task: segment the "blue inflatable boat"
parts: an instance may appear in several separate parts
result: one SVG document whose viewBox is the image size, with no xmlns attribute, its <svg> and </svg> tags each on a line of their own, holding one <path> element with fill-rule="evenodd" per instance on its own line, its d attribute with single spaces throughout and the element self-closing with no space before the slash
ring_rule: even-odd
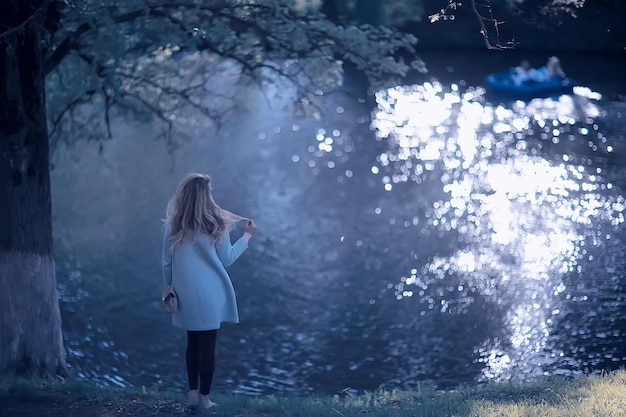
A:
<svg viewBox="0 0 626 417">
<path fill-rule="evenodd" d="M 553 75 L 543 80 L 539 81 L 529 79 L 519 82 L 515 82 L 515 70 L 504 71 L 504 72 L 489 74 L 486 78 L 486 83 L 494 92 L 511 97 L 525 98 L 542 97 L 546 97 L 554 94 L 565 93 L 571 93 L 576 83 L 573 79 L 556 75 Z"/>
</svg>

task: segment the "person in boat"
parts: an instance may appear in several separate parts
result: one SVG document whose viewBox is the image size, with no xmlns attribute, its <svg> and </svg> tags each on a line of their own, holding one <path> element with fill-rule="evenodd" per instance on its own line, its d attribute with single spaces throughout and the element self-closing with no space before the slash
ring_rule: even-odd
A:
<svg viewBox="0 0 626 417">
<path fill-rule="evenodd" d="M 522 60 L 519 66 L 512 69 L 511 74 L 511 78 L 516 85 L 520 85 L 527 82 L 540 82 L 545 81 L 554 76 L 565 77 L 565 73 L 562 69 L 559 58 L 555 56 L 551 56 L 548 60 L 545 66 L 538 68 L 532 68 L 528 60 Z"/>
<path fill-rule="evenodd" d="M 566 76 L 561 66 L 559 58 L 555 56 L 551 56 L 548 60 L 545 66 L 541 67 L 537 69 L 532 69 L 528 72 L 531 79 L 538 82 L 545 81 L 555 76 L 563 78 Z"/>
<path fill-rule="evenodd" d="M 520 63 L 520 65 L 514 68 L 511 73 L 511 77 L 513 81 L 516 85 L 520 85 L 525 82 L 531 79 L 530 72 L 532 68 L 529 61 L 524 59 Z"/>
</svg>

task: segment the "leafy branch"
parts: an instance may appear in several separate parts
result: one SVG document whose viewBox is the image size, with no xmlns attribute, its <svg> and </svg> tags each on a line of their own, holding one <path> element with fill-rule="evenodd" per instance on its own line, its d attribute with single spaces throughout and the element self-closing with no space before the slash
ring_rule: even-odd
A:
<svg viewBox="0 0 626 417">
<path fill-rule="evenodd" d="M 372 85 L 406 75 L 409 70 L 422 68 L 421 61 L 416 60 L 409 65 L 397 56 L 400 51 L 413 56 L 416 38 L 386 28 L 343 26 L 333 24 L 316 12 L 300 13 L 281 0 L 261 4 L 244 2 L 215 2 L 131 0 L 124 3 L 103 0 L 83 3 L 82 8 L 65 1 L 60 28 L 54 35 L 46 67 L 52 82 L 60 82 L 60 73 L 67 80 L 78 79 L 84 82 L 74 84 L 74 92 L 51 90 L 51 107 L 60 107 L 52 121 L 52 132 L 57 133 L 62 119 L 72 115 L 71 107 L 84 105 L 81 95 L 90 99 L 96 94 L 102 96 L 107 137 L 111 135 L 110 112 L 113 106 L 129 106 L 129 100 L 137 103 L 158 119 L 171 122 L 173 113 L 189 107 L 219 125 L 224 116 L 234 109 L 236 97 L 217 93 L 211 95 L 211 100 L 201 100 L 213 78 L 223 69 L 218 65 L 198 65 L 195 73 L 183 74 L 177 65 L 191 55 L 201 63 L 213 59 L 217 62 L 230 62 L 237 71 L 231 78 L 233 85 L 256 84 L 259 88 L 280 78 L 295 90 L 294 107 L 315 106 L 321 91 L 332 89 L 341 84 L 342 66 L 348 61 L 368 76 Z M 63 72 L 54 70 L 64 66 Z M 83 62 L 80 66 L 73 57 Z"/>
<path fill-rule="evenodd" d="M 500 36 L 500 26 L 505 23 L 496 19 L 493 13 L 491 1 L 487 0 L 480 6 L 487 11 L 486 16 L 479 11 L 476 0 L 469 0 L 471 9 L 480 26 L 480 33 L 483 38 L 486 48 L 493 50 L 503 50 L 515 48 L 516 43 L 512 40 L 502 43 Z M 454 0 L 448 0 L 446 7 L 433 14 L 429 15 L 429 21 L 433 23 L 446 20 L 455 20 L 455 13 L 462 5 L 462 3 Z M 490 38 L 490 31 L 488 26 L 492 26 L 495 37 L 495 43 Z"/>
</svg>

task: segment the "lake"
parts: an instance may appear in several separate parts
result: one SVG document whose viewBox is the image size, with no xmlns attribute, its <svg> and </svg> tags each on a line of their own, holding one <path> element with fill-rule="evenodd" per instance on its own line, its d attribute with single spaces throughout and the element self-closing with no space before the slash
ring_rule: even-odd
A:
<svg viewBox="0 0 626 417">
<path fill-rule="evenodd" d="M 302 393 L 421 386 L 444 388 L 489 380 L 528 380 L 544 375 L 576 376 L 621 367 L 626 362 L 626 230 L 624 226 L 626 175 L 626 88 L 621 73 L 624 57 L 563 56 L 564 70 L 584 86 L 573 94 L 523 102 L 495 97 L 484 87 L 484 75 L 517 64 L 520 54 L 447 54 L 425 54 L 430 73 L 405 85 L 382 90 L 365 101 L 338 95 L 327 98 L 325 115 L 317 119 L 300 120 L 268 104 L 261 95 L 248 97 L 253 113 L 245 113 L 213 135 L 200 125 L 179 130 L 174 147 L 157 137 L 161 131 L 157 124 L 118 120 L 112 140 L 99 145 L 87 141 L 57 148 L 52 159 L 53 218 L 57 274 L 68 362 L 75 374 L 108 385 L 185 389 L 184 333 L 173 327 L 160 305 L 161 219 L 168 199 L 185 173 L 198 170 L 212 175 L 216 201 L 225 208 L 255 219 L 259 227 L 247 251 L 229 270 L 238 296 L 241 324 L 224 326 L 218 334 L 218 364 L 214 384 L 216 392 L 256 395 L 280 392 Z M 540 66 L 542 55 L 530 61 Z"/>
</svg>

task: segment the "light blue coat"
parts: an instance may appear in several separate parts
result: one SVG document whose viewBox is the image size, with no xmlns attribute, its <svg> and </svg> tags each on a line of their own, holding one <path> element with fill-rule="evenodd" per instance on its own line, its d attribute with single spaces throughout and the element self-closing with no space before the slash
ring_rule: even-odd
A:
<svg viewBox="0 0 626 417">
<path fill-rule="evenodd" d="M 203 234 L 197 236 L 193 239 L 176 245 L 173 262 L 170 249 L 169 230 L 165 226 L 162 260 L 163 279 L 166 286 L 171 283 L 173 270 L 173 280 L 174 288 L 179 300 L 179 307 L 178 312 L 173 314 L 173 325 L 186 330 L 208 330 L 219 329 L 223 322 L 239 323 L 239 319 L 235 292 L 230 278 L 225 268 L 233 264 L 248 247 L 247 241 L 241 238 L 232 246 L 229 233 L 225 232 L 217 242 L 212 236 Z"/>
</svg>

